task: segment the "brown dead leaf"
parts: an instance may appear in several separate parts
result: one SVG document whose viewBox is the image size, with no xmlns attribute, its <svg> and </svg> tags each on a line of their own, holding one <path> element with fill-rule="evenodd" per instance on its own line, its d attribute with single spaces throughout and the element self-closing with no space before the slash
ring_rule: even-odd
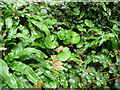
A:
<svg viewBox="0 0 120 90">
<path fill-rule="evenodd" d="M 6 35 L 7 31 L 7 29 L 2 35 L 3 39 L 7 34 Z"/>
<path fill-rule="evenodd" d="M 120 50 L 114 50 L 116 51 L 111 51 L 109 52 L 113 55 L 120 54 Z"/>
<path fill-rule="evenodd" d="M 115 63 L 114 65 L 111 61 L 109 64 L 109 65 L 114 66 L 115 66 Z"/>
<path fill-rule="evenodd" d="M 64 47 L 62 46 L 59 47 L 54 50 L 54 51 L 58 52 L 58 53 L 64 49 Z"/>
<path fill-rule="evenodd" d="M 81 58 L 80 61 L 81 63 L 85 63 L 84 62 Z"/>
<path fill-rule="evenodd" d="M 41 81 L 37 81 L 37 85 L 32 86 L 35 88 L 41 88 L 41 87 L 43 84 L 43 82 Z"/>
<path fill-rule="evenodd" d="M 93 72 L 93 71 L 89 66 L 87 69 L 88 72 Z"/>
<path fill-rule="evenodd" d="M 60 61 L 58 61 L 58 58 L 57 60 L 56 55 L 53 55 L 50 57 L 54 59 L 54 61 L 50 61 L 48 62 L 52 63 L 52 67 L 57 70 L 64 70 L 67 69 L 62 66 L 64 64 Z"/>
<path fill-rule="evenodd" d="M 57 60 L 56 55 L 51 55 L 51 59 L 52 58 L 55 60 Z"/>
<path fill-rule="evenodd" d="M 64 70 L 66 69 L 62 66 L 63 64 L 63 63 L 59 61 L 53 61 L 52 64 L 53 64 L 52 67 L 57 70 Z"/>
<path fill-rule="evenodd" d="M 54 73 L 53 74 L 58 80 L 60 77 Z"/>
</svg>

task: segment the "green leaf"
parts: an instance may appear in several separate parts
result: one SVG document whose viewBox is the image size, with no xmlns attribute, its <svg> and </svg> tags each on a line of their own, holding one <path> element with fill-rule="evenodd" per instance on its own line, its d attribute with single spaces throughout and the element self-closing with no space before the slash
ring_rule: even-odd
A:
<svg viewBox="0 0 120 90">
<path fill-rule="evenodd" d="M 106 11 L 106 7 L 104 2 L 100 2 L 100 4 L 105 11 Z"/>
<path fill-rule="evenodd" d="M 2 19 L 0 19 L 0 31 L 1 33 L 2 28 L 4 24 Z"/>
<path fill-rule="evenodd" d="M 16 58 L 21 58 L 23 60 L 27 58 L 31 58 L 31 57 L 29 57 L 29 55 L 31 55 L 33 54 L 39 58 L 47 58 L 47 56 L 44 53 L 37 49 L 34 48 L 25 48 L 24 50 L 23 48 L 16 46 L 15 48 L 13 48 L 13 50 L 8 54 L 8 56 L 5 57 L 6 60 L 10 61 Z M 21 57 L 23 57 L 24 55 L 26 55 L 26 57 L 22 58 Z M 27 55 L 28 55 L 28 56 Z"/>
<path fill-rule="evenodd" d="M 71 52 L 70 52 L 68 47 L 65 47 L 62 52 L 58 53 L 59 54 L 55 57 L 58 58 L 59 61 L 65 61 L 70 58 L 71 54 Z"/>
<path fill-rule="evenodd" d="M 120 55 L 116 55 L 116 61 L 117 59 L 116 64 L 116 65 L 120 65 Z"/>
<path fill-rule="evenodd" d="M 94 23 L 90 20 L 86 19 L 85 22 L 85 24 L 89 27 L 94 27 Z"/>
<path fill-rule="evenodd" d="M 72 77 L 71 79 L 69 79 L 70 84 L 71 83 L 75 83 L 75 81 Z"/>
<path fill-rule="evenodd" d="M 6 27 L 10 29 L 12 28 L 13 22 L 11 17 L 9 17 L 5 19 Z"/>
<path fill-rule="evenodd" d="M 13 35 L 15 35 L 17 33 L 17 29 L 19 29 L 15 26 L 14 26 L 9 30 L 8 37 L 8 38 L 12 38 L 10 39 L 14 38 Z"/>
<path fill-rule="evenodd" d="M 73 14 L 75 15 L 79 15 L 80 13 L 80 12 L 79 8 L 74 8 L 74 10 Z"/>
<path fill-rule="evenodd" d="M 49 78 L 54 81 L 57 80 L 55 77 L 50 71 L 46 70 L 44 73 L 44 75 L 48 77 Z"/>
<path fill-rule="evenodd" d="M 75 44 L 79 42 L 80 40 L 80 35 L 73 31 L 69 30 L 67 31 L 66 32 L 66 39 L 62 42 L 65 44 L 71 44 L 69 43 L 74 44 Z"/>
<path fill-rule="evenodd" d="M 79 48 L 83 47 L 84 44 L 86 44 L 82 41 L 80 41 L 77 45 L 76 43 L 76 47 Z"/>
<path fill-rule="evenodd" d="M 111 9 L 109 8 L 107 8 L 107 12 L 110 17 L 111 15 Z"/>
<path fill-rule="evenodd" d="M 56 41 L 54 36 L 52 35 L 50 35 L 46 37 L 44 42 L 47 48 L 52 49 L 56 48 L 58 46 L 58 42 Z"/>
<path fill-rule="evenodd" d="M 18 88 L 18 86 L 15 78 L 14 75 L 13 75 L 8 71 L 9 69 L 6 62 L 1 59 L 0 60 L 0 67 L 1 65 L 0 73 L 4 79 L 7 84 L 12 88 Z"/>
<path fill-rule="evenodd" d="M 72 39 L 71 37 L 71 43 L 74 44 L 78 43 L 80 41 L 80 37 L 78 33 L 77 35 L 77 33 L 72 31 L 73 32 L 69 32 L 69 36 L 71 34 Z"/>
<path fill-rule="evenodd" d="M 43 84 L 45 85 L 42 87 L 47 88 L 58 88 L 56 87 L 60 84 L 59 83 L 55 81 L 56 82 L 51 82 L 47 83 L 49 82 Z"/>
<path fill-rule="evenodd" d="M 46 14 L 47 12 L 47 10 L 45 9 L 41 9 L 41 13 Z"/>
<path fill-rule="evenodd" d="M 79 20 L 80 19 L 85 15 L 85 10 L 83 9 L 81 13 L 80 14 Z"/>
<path fill-rule="evenodd" d="M 15 77 L 18 84 L 18 87 L 21 88 L 33 88 L 33 87 L 25 77 L 21 76 L 19 77 Z"/>
<path fill-rule="evenodd" d="M 43 22 L 45 21 L 38 21 L 31 19 L 27 20 L 32 23 L 36 26 L 41 30 L 44 32 L 45 32 L 45 33 L 47 36 L 50 35 L 50 32 L 45 24 Z"/>
<path fill-rule="evenodd" d="M 95 27 L 96 28 L 91 28 L 87 31 L 89 32 L 90 31 L 96 32 L 98 34 L 103 34 L 102 30 L 99 29 Z"/>
<path fill-rule="evenodd" d="M 63 30 L 58 31 L 58 33 L 57 34 L 59 39 L 61 40 L 65 40 L 66 39 L 66 35 L 65 30 L 61 29 Z"/>
<path fill-rule="evenodd" d="M 18 61 L 14 61 L 16 62 L 11 63 L 11 67 L 12 69 L 22 73 L 26 75 L 27 77 L 32 83 L 37 84 L 37 81 L 40 81 L 40 77 L 35 73 L 31 67 L 24 64 Z"/>
<path fill-rule="evenodd" d="M 98 87 L 101 87 L 101 82 L 98 80 L 96 83 Z"/>
<path fill-rule="evenodd" d="M 82 27 L 80 26 L 82 25 L 77 25 L 78 30 L 81 31 L 86 32 L 86 29 Z"/>
<path fill-rule="evenodd" d="M 46 70 L 41 67 L 35 70 L 35 71 L 37 75 L 40 75 Z"/>
<path fill-rule="evenodd" d="M 55 19 L 51 19 L 49 18 L 45 20 L 46 23 L 50 25 L 53 25 L 57 23 L 57 20 Z"/>
</svg>

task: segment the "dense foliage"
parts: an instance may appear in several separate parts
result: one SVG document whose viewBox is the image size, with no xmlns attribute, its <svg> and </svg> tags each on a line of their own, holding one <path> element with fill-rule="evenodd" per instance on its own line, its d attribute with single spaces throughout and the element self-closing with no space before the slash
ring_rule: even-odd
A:
<svg viewBox="0 0 120 90">
<path fill-rule="evenodd" d="M 120 28 L 119 30 L 120 24 L 120 2 L 110 2 L 102 3 L 104 2 L 96 3 L 76 2 L 46 3 L 42 2 L 30 3 L 25 3 L 13 2 L 15 3 L 1 2 L 2 10 L 2 15 L 0 21 L 0 31 L 3 33 L 0 37 L 2 44 L 0 44 L 0 48 L 3 52 L 3 56 L 0 60 L 1 68 L 0 75 L 2 83 L 1 88 L 33 88 L 33 86 L 36 88 L 87 88 L 102 88 L 106 87 L 110 88 L 114 87 L 115 83 L 115 79 L 120 78 L 120 71 L 119 67 L 120 63 Z"/>
</svg>

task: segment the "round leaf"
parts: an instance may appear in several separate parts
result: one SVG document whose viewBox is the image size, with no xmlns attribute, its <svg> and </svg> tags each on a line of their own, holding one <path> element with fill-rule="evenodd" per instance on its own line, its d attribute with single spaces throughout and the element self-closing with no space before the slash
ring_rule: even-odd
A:
<svg viewBox="0 0 120 90">
<path fill-rule="evenodd" d="M 54 36 L 52 35 L 50 35 L 45 38 L 45 42 L 44 42 L 47 48 L 52 49 L 57 47 L 58 46 L 58 42 L 56 41 L 55 40 Z"/>
<path fill-rule="evenodd" d="M 68 47 L 65 47 L 62 52 L 61 52 L 55 57 L 58 58 L 59 61 L 67 61 L 65 60 L 69 59 L 70 55 L 71 57 L 71 52 L 70 52 Z"/>
</svg>

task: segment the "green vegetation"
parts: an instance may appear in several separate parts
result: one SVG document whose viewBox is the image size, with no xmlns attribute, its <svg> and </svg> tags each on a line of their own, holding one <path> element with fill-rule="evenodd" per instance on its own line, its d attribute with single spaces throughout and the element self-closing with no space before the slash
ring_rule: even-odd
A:
<svg viewBox="0 0 120 90">
<path fill-rule="evenodd" d="M 0 20 L 0 31 L 3 33 L 0 35 L 0 39 L 2 43 L 0 45 L 0 49 L 3 53 L 3 57 L 0 60 L 0 65 L 2 66 L 0 70 L 0 75 L 2 83 L 0 86 L 0 88 L 33 88 L 33 86 L 36 88 L 96 88 L 113 88 L 117 87 L 118 82 L 114 83 L 116 79 L 120 78 L 120 10 L 119 12 L 120 6 L 120 2 L 108 2 L 104 3 L 102 2 L 98 3 L 94 2 L 93 3 L 81 2 L 64 2 L 57 3 L 53 2 L 49 3 L 37 2 L 33 3 L 5 2 L 1 2 L 2 10 L 2 14 Z"/>
</svg>

